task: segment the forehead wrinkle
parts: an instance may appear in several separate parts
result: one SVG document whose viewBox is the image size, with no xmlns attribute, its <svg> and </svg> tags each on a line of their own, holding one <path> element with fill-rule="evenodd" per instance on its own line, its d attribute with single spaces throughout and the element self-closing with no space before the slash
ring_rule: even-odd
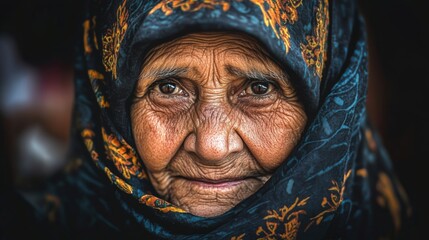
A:
<svg viewBox="0 0 429 240">
<path fill-rule="evenodd" d="M 185 52 L 172 55 L 173 54 L 166 52 L 159 55 L 155 52 L 153 58 L 149 59 L 143 64 L 143 68 L 140 75 L 140 78 L 153 78 L 165 75 L 173 76 L 174 74 L 179 75 L 185 75 L 191 72 L 195 72 L 197 68 L 192 65 L 199 65 L 194 63 L 197 61 L 201 61 L 199 57 L 195 57 L 192 53 Z M 176 55 L 180 55 L 180 57 L 176 57 Z"/>
<path fill-rule="evenodd" d="M 140 75 L 140 79 L 161 79 L 170 77 L 180 75 L 186 74 L 188 71 L 188 69 L 183 67 L 178 67 L 168 66 L 165 68 L 157 68 L 151 69 L 147 71 L 142 71 Z"/>
<path fill-rule="evenodd" d="M 185 43 L 198 43 L 203 47 L 225 43 L 232 41 L 235 42 L 252 42 L 248 40 L 250 37 L 243 35 L 235 33 L 226 33 L 220 37 L 219 33 L 213 33 L 207 32 L 205 33 L 198 33 L 190 34 L 180 37 L 175 40 L 176 42 Z"/>
<path fill-rule="evenodd" d="M 203 81 L 201 82 L 206 83 L 211 82 L 215 88 L 218 85 L 216 80 L 219 79 L 219 74 L 215 74 L 217 73 L 217 65 L 216 50 L 215 46 L 205 50 L 206 56 L 206 60 L 208 60 L 207 66 L 203 68 L 203 74 L 206 75 L 202 77 Z"/>
<path fill-rule="evenodd" d="M 234 37 L 234 36 L 229 39 L 224 40 L 221 42 L 227 45 L 227 46 L 234 45 L 236 46 L 233 48 L 238 48 L 236 47 L 242 48 L 246 50 L 245 52 L 251 52 L 263 55 L 269 57 L 268 53 L 265 49 L 259 42 L 259 41 L 250 36 L 244 35 L 239 38 Z"/>
<path fill-rule="evenodd" d="M 275 80 L 279 82 L 285 81 L 284 82 L 288 84 L 289 84 L 289 78 L 285 72 L 283 71 L 278 72 L 278 71 L 271 70 L 267 68 L 268 71 L 261 71 L 260 69 L 254 68 L 247 69 L 243 70 L 234 66 L 227 64 L 225 67 L 225 71 L 226 71 L 230 74 L 241 78 L 256 79 L 264 80 L 269 81 Z"/>
<path fill-rule="evenodd" d="M 174 41 L 170 42 L 164 43 L 150 50 L 144 62 L 144 66 L 145 65 L 150 62 L 161 61 L 165 61 L 165 59 L 169 60 L 177 55 L 179 55 L 181 59 L 185 56 L 194 56 L 195 54 L 199 54 L 199 53 L 195 51 L 197 45 L 190 43 L 187 44 L 179 41 Z M 195 58 L 193 59 L 199 59 L 197 58 L 199 57 Z"/>
<path fill-rule="evenodd" d="M 271 59 L 262 57 L 263 56 L 257 56 L 249 54 L 237 54 L 233 53 L 225 60 L 225 67 L 232 67 L 236 70 L 252 72 L 264 72 L 268 75 L 272 75 L 272 78 L 280 79 L 285 77 L 286 73 L 274 62 Z"/>
<path fill-rule="evenodd" d="M 279 67 L 267 53 L 258 49 L 253 49 L 247 46 L 239 47 L 234 46 L 230 46 L 230 47 L 219 50 L 219 53 L 223 55 L 226 62 L 238 62 L 236 63 L 244 62 L 245 64 L 240 65 L 253 66 L 258 66 L 258 68 L 264 68 L 270 71 L 276 69 L 280 70 Z"/>
<path fill-rule="evenodd" d="M 246 51 L 260 52 L 260 53 L 264 54 L 266 53 L 261 46 L 250 37 L 248 36 L 237 34 L 233 34 L 229 33 L 225 35 L 228 38 L 219 38 L 219 36 L 208 33 L 200 33 L 198 34 L 190 34 L 177 39 L 167 43 L 168 46 L 173 45 L 173 47 L 177 47 L 177 45 L 190 46 L 195 50 L 200 50 L 204 53 L 208 51 L 215 50 L 221 52 L 223 51 L 219 49 L 231 49 L 242 48 Z"/>
<path fill-rule="evenodd" d="M 203 84 L 218 78 L 220 76 L 217 59 L 218 57 L 214 47 L 207 48 L 203 48 L 195 44 L 190 45 L 182 49 L 176 46 L 169 48 L 168 52 L 164 50 L 166 47 L 159 48 L 160 53 L 155 52 L 153 53 L 152 62 L 146 62 L 148 68 L 155 70 L 150 72 L 160 72 L 162 69 L 167 70 L 176 68 L 183 69 L 180 71 L 175 71 L 172 73 L 179 73 L 185 75 L 185 77 L 192 79 L 204 79 Z M 144 73 L 142 77 L 147 76 Z"/>
<path fill-rule="evenodd" d="M 264 49 L 256 42 L 247 36 L 235 35 L 228 35 L 228 39 L 219 39 L 217 35 L 203 34 L 191 34 L 163 44 L 162 44 L 151 50 L 149 56 L 145 62 L 146 67 L 154 70 L 148 72 L 142 71 L 141 78 L 154 77 L 168 77 L 174 75 L 185 75 L 190 78 L 215 79 L 221 77 L 222 73 L 230 74 L 234 71 L 226 71 L 225 65 L 235 66 L 246 71 L 240 75 L 248 78 L 269 79 L 288 79 L 276 63 L 272 61 L 270 57 Z M 210 64 L 203 60 L 205 58 L 211 58 Z M 201 73 L 201 64 L 205 65 Z M 235 75 L 239 72 L 235 71 Z"/>
<path fill-rule="evenodd" d="M 258 56 L 258 58 L 264 58 L 264 54 L 265 55 L 262 51 L 258 51 L 253 48 L 247 44 L 240 43 L 236 42 L 232 42 L 228 44 L 225 44 L 225 46 L 217 46 L 217 52 L 220 54 L 230 54 L 245 55 L 250 58 L 254 58 L 254 55 Z"/>
</svg>

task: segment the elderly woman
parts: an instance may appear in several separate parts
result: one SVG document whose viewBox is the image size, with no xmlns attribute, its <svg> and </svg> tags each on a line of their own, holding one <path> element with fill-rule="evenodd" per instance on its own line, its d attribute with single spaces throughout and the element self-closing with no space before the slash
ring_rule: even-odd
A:
<svg viewBox="0 0 429 240">
<path fill-rule="evenodd" d="M 370 239 L 403 237 L 410 212 L 404 193 L 395 177 L 387 155 L 366 117 L 365 104 L 367 69 L 367 55 L 364 26 L 354 1 L 300 0 L 271 1 L 177 0 L 153 1 L 121 0 L 98 5 L 96 1 L 87 2 L 83 33 L 76 65 L 76 96 L 73 133 L 72 160 L 67 172 L 45 188 L 47 194 L 36 205 L 43 225 L 66 237 L 132 236 L 147 239 Z"/>
</svg>

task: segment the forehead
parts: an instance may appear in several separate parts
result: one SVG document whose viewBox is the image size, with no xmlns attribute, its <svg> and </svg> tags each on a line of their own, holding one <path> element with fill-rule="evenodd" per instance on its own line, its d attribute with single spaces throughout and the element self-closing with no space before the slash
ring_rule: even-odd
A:
<svg viewBox="0 0 429 240">
<path fill-rule="evenodd" d="M 207 64 L 207 61 L 211 61 L 217 64 L 232 65 L 230 66 L 241 65 L 256 68 L 267 68 L 267 65 L 273 65 L 274 62 L 268 53 L 264 49 L 262 45 L 255 39 L 247 35 L 237 33 L 215 32 L 209 33 L 200 33 L 190 34 L 183 36 L 162 44 L 152 49 L 147 56 L 143 65 L 146 68 L 159 68 L 171 66 L 180 67 L 189 67 L 203 64 Z"/>
</svg>

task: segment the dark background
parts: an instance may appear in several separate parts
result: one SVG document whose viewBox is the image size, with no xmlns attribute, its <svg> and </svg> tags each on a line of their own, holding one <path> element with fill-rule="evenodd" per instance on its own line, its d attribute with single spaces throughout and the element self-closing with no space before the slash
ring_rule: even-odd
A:
<svg viewBox="0 0 429 240">
<path fill-rule="evenodd" d="M 410 0 L 360 0 L 362 11 L 366 17 L 370 42 L 369 73 L 368 112 L 378 128 L 393 162 L 396 171 L 408 194 L 413 207 L 416 218 L 414 235 L 408 239 L 427 239 L 424 228 L 428 222 L 429 208 L 427 202 L 426 193 L 429 189 L 428 173 L 425 167 L 429 158 L 428 154 L 429 144 L 429 109 L 428 105 L 429 89 L 429 43 L 428 39 L 429 33 L 429 16 L 426 1 Z"/>
<path fill-rule="evenodd" d="M 379 131 L 393 162 L 395 169 L 409 196 L 416 217 L 414 233 L 412 239 L 421 238 L 429 211 L 424 195 L 428 188 L 428 174 L 424 162 L 429 160 L 427 153 L 429 146 L 429 122 L 427 100 L 429 93 L 429 46 L 429 14 L 424 1 L 410 0 L 359 0 L 368 26 L 370 61 L 370 73 L 368 99 L 368 112 Z M 7 113 L 1 110 L 0 117 L 1 136 L 0 149 L 0 174 L 2 186 L 11 188 L 17 185 L 24 185 L 48 173 L 43 172 L 27 177 L 19 172 L 19 167 L 13 159 L 17 159 L 18 146 L 18 137 L 24 130 L 37 123 L 54 139 L 63 145 L 67 145 L 73 96 L 73 44 L 77 35 L 81 31 L 80 14 L 81 0 L 64 0 L 60 1 L 48 0 L 24 0 L 10 1 L 0 0 L 0 38 L 5 36 L 15 43 L 19 63 L 34 70 L 37 81 L 37 92 L 41 103 L 17 109 Z M 10 60 L 0 52 L 0 62 Z"/>
</svg>

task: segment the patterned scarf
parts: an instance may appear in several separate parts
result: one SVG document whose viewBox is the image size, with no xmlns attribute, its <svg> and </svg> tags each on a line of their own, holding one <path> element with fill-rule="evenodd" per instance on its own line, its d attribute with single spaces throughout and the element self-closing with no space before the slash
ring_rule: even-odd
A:
<svg viewBox="0 0 429 240">
<path fill-rule="evenodd" d="M 86 236 L 104 234 L 108 236 L 137 236 L 144 239 L 341 239 L 368 239 L 391 238 L 402 234 L 410 214 L 405 195 L 394 175 L 390 161 L 377 135 L 368 122 L 365 107 L 367 80 L 367 54 L 364 22 L 357 9 L 356 1 L 300 0 L 269 1 L 187 0 L 142 1 L 137 0 L 97 1 L 86 1 L 82 38 L 77 48 L 76 75 L 76 96 L 73 131 L 73 159 L 65 178 L 52 187 L 47 196 L 49 219 L 58 222 L 61 230 L 65 230 L 72 236 Z M 259 40 L 293 79 L 302 96 L 309 121 L 300 141 L 292 153 L 276 171 L 270 180 L 257 192 L 221 216 L 210 218 L 197 217 L 157 196 L 145 172 L 145 168 L 136 151 L 130 123 L 130 101 L 144 56 L 156 43 L 192 32 L 216 30 L 243 32 Z M 94 234 L 90 229 L 98 229 Z"/>
</svg>

